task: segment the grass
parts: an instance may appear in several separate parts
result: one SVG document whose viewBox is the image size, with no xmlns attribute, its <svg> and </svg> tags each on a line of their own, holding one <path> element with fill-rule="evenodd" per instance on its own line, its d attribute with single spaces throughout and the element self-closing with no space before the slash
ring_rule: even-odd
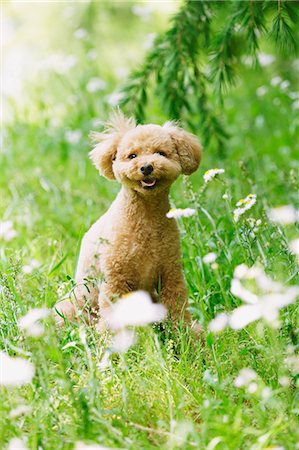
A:
<svg viewBox="0 0 299 450">
<path fill-rule="evenodd" d="M 164 337 L 158 327 L 138 330 L 138 342 L 123 356 L 113 355 L 111 368 L 101 371 L 98 366 L 108 344 L 92 327 L 71 324 L 57 330 L 51 317 L 45 320 L 46 330 L 40 338 L 26 337 L 17 327 L 17 320 L 32 307 L 51 306 L 71 288 L 80 241 L 85 231 L 108 207 L 118 191 L 118 185 L 100 178 L 88 159 L 88 132 L 95 116 L 103 117 L 108 112 L 102 98 L 81 92 L 76 108 L 67 100 L 77 89 L 53 76 L 51 82 L 57 95 L 64 91 L 66 97 L 62 117 L 55 123 L 53 118 L 55 102 L 48 104 L 36 85 L 30 92 L 30 104 L 13 110 L 13 119 L 5 127 L 4 146 L 1 155 L 0 210 L 4 220 L 11 219 L 18 235 L 8 243 L 0 240 L 1 349 L 12 355 L 25 356 L 35 364 L 36 372 L 32 382 L 20 388 L 0 388 L 1 416 L 0 447 L 5 449 L 10 439 L 16 436 L 26 437 L 29 449 L 72 449 L 78 440 L 113 448 L 140 449 L 246 449 L 259 450 L 280 447 L 291 450 L 298 447 L 298 376 L 287 367 L 285 359 L 289 353 L 298 351 L 299 309 L 296 303 L 282 310 L 280 328 L 274 330 L 260 320 L 239 331 L 227 329 L 216 335 L 209 332 L 208 323 L 219 311 L 229 312 L 241 303 L 229 292 L 235 266 L 242 263 L 262 265 L 271 277 L 289 286 L 298 283 L 298 269 L 295 258 L 288 249 L 288 244 L 295 236 L 295 226 L 281 227 L 269 222 L 265 211 L 271 207 L 298 202 L 296 112 L 289 94 L 294 90 L 291 67 L 278 64 L 260 73 L 244 70 L 241 84 L 226 97 L 224 112 L 231 138 L 222 156 L 205 150 L 202 167 L 191 179 L 179 180 L 173 188 L 171 198 L 175 207 L 196 207 L 197 215 L 180 221 L 185 276 L 188 284 L 191 311 L 204 327 L 205 343 L 194 339 L 183 331 Z M 258 391 L 251 395 L 246 389 L 233 386 L 240 369 L 250 367 L 258 373 Z M 257 204 L 236 224 L 232 219 L 236 202 L 250 193 L 257 194 Z M 224 167 L 225 173 L 203 188 L 203 172 L 214 167 Z M 8 413 L 21 404 L 33 406 L 31 413 L 12 419 Z M 246 220 L 250 217 L 263 220 L 258 233 L 251 238 Z M 70 144 L 64 135 L 67 129 L 83 131 L 79 143 Z M 278 74 L 291 81 L 287 89 L 271 85 L 270 80 Z M 208 252 L 216 252 L 218 268 L 213 269 L 201 261 Z M 42 265 L 30 274 L 24 273 L 21 268 L 36 258 Z M 262 96 L 256 95 L 256 89 L 265 84 L 269 90 Z M 164 121 L 154 112 L 149 121 Z M 81 86 L 93 74 L 87 73 L 80 80 Z M 278 380 L 288 376 L 289 382 L 283 387 Z M 87 340 L 82 339 L 82 327 L 86 330 Z M 221 198 L 226 192 L 228 200 Z"/>
</svg>

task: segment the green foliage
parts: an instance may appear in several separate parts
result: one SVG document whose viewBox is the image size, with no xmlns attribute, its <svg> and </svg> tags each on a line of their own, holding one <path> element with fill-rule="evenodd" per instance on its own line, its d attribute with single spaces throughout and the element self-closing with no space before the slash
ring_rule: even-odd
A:
<svg viewBox="0 0 299 450">
<path fill-rule="evenodd" d="M 295 32 L 298 25 L 297 15 L 292 2 L 278 0 L 276 12 L 274 2 L 262 1 L 241 1 L 215 2 L 186 0 L 180 10 L 172 19 L 170 29 L 157 37 L 152 48 L 147 54 L 143 63 L 139 69 L 133 72 L 128 82 L 122 89 L 123 97 L 121 102 L 140 122 L 144 122 L 146 116 L 145 109 L 151 94 L 151 85 L 155 85 L 154 95 L 159 99 L 159 103 L 166 115 L 173 119 L 180 119 L 194 130 L 201 129 L 205 144 L 209 145 L 213 137 L 216 142 L 216 147 L 221 148 L 227 135 L 224 131 L 210 94 L 210 85 L 217 94 L 216 100 L 222 101 L 224 91 L 235 82 L 241 57 L 250 54 L 256 64 L 260 43 L 263 38 L 273 38 L 278 48 L 282 50 L 295 52 L 296 48 Z M 269 31 L 271 20 L 273 24 Z"/>
</svg>

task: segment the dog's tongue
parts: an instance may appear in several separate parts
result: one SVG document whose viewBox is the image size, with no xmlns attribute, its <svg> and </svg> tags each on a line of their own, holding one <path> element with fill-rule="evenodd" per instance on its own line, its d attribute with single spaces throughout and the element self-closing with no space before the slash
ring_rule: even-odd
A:
<svg viewBox="0 0 299 450">
<path fill-rule="evenodd" d="M 145 185 L 149 187 L 151 187 L 155 185 L 156 181 L 155 179 L 145 179 L 143 180 L 142 181 L 143 185 Z"/>
</svg>

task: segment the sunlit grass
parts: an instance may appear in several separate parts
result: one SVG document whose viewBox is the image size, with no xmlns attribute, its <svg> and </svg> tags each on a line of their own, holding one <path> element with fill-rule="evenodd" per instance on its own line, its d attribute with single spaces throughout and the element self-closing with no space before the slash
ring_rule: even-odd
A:
<svg viewBox="0 0 299 450">
<path fill-rule="evenodd" d="M 18 320 L 32 308 L 51 307 L 71 289 L 80 241 L 85 231 L 108 207 L 119 189 L 118 184 L 101 178 L 88 160 L 89 130 L 95 128 L 94 118 L 103 119 L 111 108 L 105 97 L 115 89 L 115 75 L 107 76 L 107 92 L 87 93 L 86 86 L 91 77 L 99 76 L 98 68 L 87 69 L 84 51 L 80 48 L 78 57 L 83 69 L 73 77 L 69 74 L 63 77 L 52 74 L 47 79 L 54 91 L 47 97 L 42 80 L 30 88 L 30 103 L 20 109 L 12 102 L 13 120 L 5 127 L 3 149 L 0 155 L 0 221 L 10 221 L 15 234 L 8 239 L 0 238 L 0 293 L 1 349 L 11 356 L 25 357 L 35 365 L 36 371 L 31 383 L 13 388 L 0 387 L 1 417 L 0 447 L 5 448 L 13 437 L 25 438 L 29 449 L 73 449 L 77 441 L 114 448 L 143 449 L 254 449 L 281 448 L 293 450 L 299 444 L 298 419 L 298 303 L 283 308 L 280 313 L 280 326 L 274 329 L 261 319 L 240 330 L 226 328 L 219 334 L 209 332 L 209 322 L 222 311 L 229 314 L 242 303 L 230 290 L 235 268 L 241 264 L 262 266 L 268 276 L 286 286 L 298 284 L 298 261 L 288 246 L 298 231 L 298 224 L 281 226 L 268 219 L 269 209 L 283 205 L 298 207 L 297 112 L 293 75 L 294 67 L 278 63 L 256 75 L 244 68 L 243 81 L 225 100 L 224 111 L 231 137 L 221 156 L 205 149 L 202 166 L 192 178 L 178 180 L 171 193 L 172 207 L 194 209 L 196 213 L 179 219 L 181 234 L 184 270 L 189 288 L 190 310 L 203 327 L 203 337 L 196 339 L 184 330 L 173 333 L 158 326 L 138 329 L 138 342 L 123 355 L 113 354 L 111 364 L 103 370 L 103 358 L 109 345 L 109 337 L 84 324 L 69 324 L 57 330 L 52 317 L 44 318 L 45 330 L 42 336 L 32 338 L 19 329 Z M 256 195 L 256 203 L 236 221 L 233 217 L 237 202 L 250 194 Z M 256 386 L 235 386 L 235 380 L 243 368 L 254 369 Z M 206 184 L 203 178 L 205 171 L 218 167 L 226 170 Z M 18 417 L 11 417 L 11 412 L 20 405 L 31 406 Z M 149 121 L 163 122 L 165 118 L 154 109 Z M 272 80 L 279 75 L 282 79 L 278 84 Z M 214 254 L 211 261 L 204 256 Z"/>
</svg>

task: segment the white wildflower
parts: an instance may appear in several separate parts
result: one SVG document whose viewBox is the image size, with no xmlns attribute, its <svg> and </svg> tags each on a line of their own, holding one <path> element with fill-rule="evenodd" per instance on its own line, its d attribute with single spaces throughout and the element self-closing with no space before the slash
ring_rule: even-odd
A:
<svg viewBox="0 0 299 450">
<path fill-rule="evenodd" d="M 9 241 L 16 237 L 17 233 L 13 228 L 13 222 L 9 220 L 5 221 L 0 222 L 0 239 L 2 239 L 6 241 Z"/>
<path fill-rule="evenodd" d="M 285 358 L 285 362 L 287 366 L 293 375 L 295 375 L 299 374 L 299 355 L 295 354 L 288 356 Z"/>
<path fill-rule="evenodd" d="M 181 208 L 171 208 L 166 215 L 166 217 L 170 219 L 171 218 L 189 217 L 194 215 L 196 212 L 196 210 L 191 208 L 179 209 Z"/>
<path fill-rule="evenodd" d="M 281 82 L 280 87 L 282 90 L 288 90 L 286 89 L 290 86 L 290 82 L 287 80 L 285 80 Z"/>
<path fill-rule="evenodd" d="M 256 95 L 259 97 L 261 97 L 265 95 L 268 91 L 268 88 L 265 86 L 260 86 L 256 91 Z"/>
<path fill-rule="evenodd" d="M 20 319 L 18 323 L 20 329 L 25 331 L 27 335 L 36 337 L 42 335 L 44 331 L 44 327 L 39 321 L 49 316 L 50 310 L 46 308 L 37 308 L 33 309 L 30 309 L 27 314 Z"/>
<path fill-rule="evenodd" d="M 151 299 L 150 295 L 144 291 L 136 291 L 122 297 L 121 299 L 110 307 L 107 313 L 106 319 L 110 327 L 115 330 L 123 328 L 127 326 L 144 326 L 151 323 L 160 322 L 164 320 L 167 314 L 166 308 L 161 304 L 154 304 Z"/>
<path fill-rule="evenodd" d="M 26 274 L 31 274 L 35 269 L 39 268 L 41 264 L 40 263 L 38 260 L 34 259 L 33 259 L 28 263 L 30 264 L 22 266 L 22 272 Z"/>
<path fill-rule="evenodd" d="M 266 400 L 271 397 L 272 392 L 271 388 L 267 387 L 265 387 L 262 391 L 261 395 L 264 400 Z"/>
<path fill-rule="evenodd" d="M 253 381 L 257 379 L 257 375 L 255 371 L 250 368 L 244 368 L 240 370 L 239 374 L 234 381 L 234 385 L 237 387 L 240 387 L 247 386 Z"/>
<path fill-rule="evenodd" d="M 248 393 L 252 394 L 256 392 L 258 388 L 258 384 L 256 382 L 252 382 L 248 385 L 247 389 Z"/>
<path fill-rule="evenodd" d="M 12 410 L 11 410 L 9 414 L 9 418 L 13 419 L 14 418 L 18 417 L 22 415 L 30 414 L 32 410 L 32 407 L 27 405 L 20 405 L 18 406 Z"/>
<path fill-rule="evenodd" d="M 229 195 L 226 193 L 222 195 L 222 198 L 225 200 L 229 199 Z"/>
<path fill-rule="evenodd" d="M 239 200 L 236 205 L 237 207 L 234 211 L 234 219 L 236 222 L 238 221 L 240 216 L 244 214 L 247 210 L 251 209 L 252 207 L 256 202 L 256 195 L 254 194 L 249 194 L 248 196 L 243 199 Z"/>
<path fill-rule="evenodd" d="M 260 115 L 258 115 L 255 120 L 255 122 L 256 126 L 260 128 L 264 125 L 265 121 L 265 120 L 264 116 Z"/>
<path fill-rule="evenodd" d="M 271 84 L 272 86 L 276 86 L 280 84 L 282 82 L 282 78 L 280 76 L 276 76 L 271 79 Z"/>
<path fill-rule="evenodd" d="M 228 318 L 227 314 L 223 313 L 219 313 L 209 324 L 209 330 L 214 333 L 220 332 L 221 331 L 227 326 L 228 322 Z"/>
<path fill-rule="evenodd" d="M 299 238 L 296 239 L 291 241 L 289 245 L 289 248 L 291 252 L 295 255 L 299 256 Z"/>
<path fill-rule="evenodd" d="M 212 252 L 211 252 L 207 254 L 203 257 L 203 262 L 206 264 L 210 264 L 214 262 L 215 260 L 216 262 L 217 257 L 216 253 Z"/>
<path fill-rule="evenodd" d="M 239 298 L 247 303 L 251 304 L 255 304 L 258 300 L 258 296 L 254 294 L 245 288 L 242 284 L 239 279 L 234 278 L 231 283 L 231 287 L 230 289 L 232 294 L 235 296 L 239 297 Z"/>
<path fill-rule="evenodd" d="M 23 358 L 17 357 L 11 357 L 4 352 L 0 352 L 0 385 L 7 386 L 14 386 L 18 387 L 24 384 L 30 383 L 35 373 L 34 365 L 27 360 Z"/>
<path fill-rule="evenodd" d="M 135 334 L 134 331 L 130 330 L 123 329 L 114 335 L 112 340 L 111 349 L 114 352 L 121 353 L 125 353 L 131 346 L 135 344 L 136 340 Z"/>
<path fill-rule="evenodd" d="M 299 100 L 295 100 L 292 104 L 292 108 L 296 110 L 299 109 Z"/>
<path fill-rule="evenodd" d="M 86 29 L 80 28 L 76 30 L 74 34 L 74 37 L 79 40 L 86 39 L 88 35 L 88 33 Z"/>
<path fill-rule="evenodd" d="M 24 440 L 23 440 L 19 438 L 12 438 L 9 442 L 7 450 L 26 450 L 28 449 L 26 445 L 25 444 Z"/>
<path fill-rule="evenodd" d="M 262 318 L 273 326 L 277 326 L 278 322 L 279 310 L 284 307 L 294 302 L 299 294 L 299 286 L 286 287 L 280 283 L 275 282 L 265 274 L 262 269 L 254 266 L 250 268 L 243 264 L 235 268 L 234 274 L 234 278 L 231 283 L 231 293 L 244 301 L 248 305 L 243 305 L 235 309 L 232 313 L 229 319 L 229 325 L 234 329 L 239 329 L 243 328 L 250 323 L 254 321 Z M 242 280 L 255 280 L 256 285 L 262 292 L 258 295 L 243 287 Z"/>
<path fill-rule="evenodd" d="M 75 144 L 79 143 L 82 137 L 82 132 L 79 130 L 67 130 L 65 133 L 65 139 L 68 143 L 73 144 Z"/>
<path fill-rule="evenodd" d="M 299 211 L 295 209 L 292 205 L 285 205 L 275 208 L 269 210 L 268 216 L 271 221 L 284 225 L 292 224 L 298 221 L 299 219 Z"/>
<path fill-rule="evenodd" d="M 143 5 L 137 4 L 132 7 L 132 13 L 140 18 L 145 21 L 148 21 L 152 12 L 152 10 L 149 5 Z"/>
<path fill-rule="evenodd" d="M 110 106 L 114 107 L 118 106 L 121 101 L 124 97 L 125 94 L 122 92 L 115 92 L 111 94 L 110 93 L 107 97 L 106 95 L 106 101 Z"/>
<path fill-rule="evenodd" d="M 107 84 L 104 80 L 95 77 L 90 79 L 86 86 L 87 91 L 91 93 L 92 93 L 106 89 Z"/>
<path fill-rule="evenodd" d="M 258 57 L 258 60 L 261 66 L 265 67 L 272 64 L 275 60 L 275 56 L 271 55 L 272 54 L 259 53 L 257 57 Z"/>
<path fill-rule="evenodd" d="M 279 384 L 283 387 L 285 387 L 289 386 L 291 381 L 289 377 L 285 376 L 283 376 L 278 379 Z"/>
<path fill-rule="evenodd" d="M 96 50 L 94 49 L 90 49 L 87 53 L 87 58 L 92 61 L 96 60 L 97 54 Z"/>
<path fill-rule="evenodd" d="M 206 399 L 205 401 L 204 399 L 203 405 L 206 409 L 207 408 L 210 406 L 210 401 Z"/>
<path fill-rule="evenodd" d="M 215 169 L 211 169 L 205 172 L 203 178 L 205 183 L 209 183 L 212 179 L 216 177 L 217 175 L 222 174 L 226 171 L 223 169 L 213 168 Z"/>
</svg>

